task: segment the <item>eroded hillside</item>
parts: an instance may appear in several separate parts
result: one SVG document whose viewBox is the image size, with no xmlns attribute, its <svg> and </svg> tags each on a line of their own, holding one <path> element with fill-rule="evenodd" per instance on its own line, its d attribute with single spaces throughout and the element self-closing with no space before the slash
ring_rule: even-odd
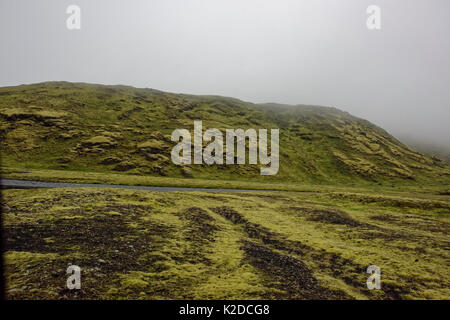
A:
<svg viewBox="0 0 450 320">
<path fill-rule="evenodd" d="M 255 180 L 324 183 L 368 181 L 399 181 L 449 179 L 449 170 L 443 163 L 413 151 L 375 125 L 334 108 L 307 106 L 292 106 L 269 104 L 257 105 L 230 98 L 214 96 L 198 96 L 167 93 L 150 89 L 140 89 L 123 86 L 109 86 L 61 82 L 50 82 L 37 84 L 0 88 L 0 129 L 3 166 L 19 168 L 52 169 L 67 169 L 81 171 L 118 172 L 158 176 Z M 261 178 L 258 165 L 202 165 L 176 166 L 171 162 L 170 152 L 175 144 L 169 138 L 174 129 L 185 128 L 192 132 L 194 120 L 203 120 L 203 128 L 217 128 L 223 131 L 227 128 L 280 129 L 280 170 L 276 176 Z"/>
</svg>

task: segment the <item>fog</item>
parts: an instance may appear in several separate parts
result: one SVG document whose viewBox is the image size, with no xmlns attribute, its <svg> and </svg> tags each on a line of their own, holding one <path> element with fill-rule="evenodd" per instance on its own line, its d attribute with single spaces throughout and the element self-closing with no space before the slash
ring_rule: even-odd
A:
<svg viewBox="0 0 450 320">
<path fill-rule="evenodd" d="M 399 137 L 407 136 L 450 147 L 450 1 L 446 0 L 271 0 L 168 0 L 128 1 L 95 0 L 47 1 L 0 0 L 0 86 L 58 80 L 111 84 L 123 84 L 175 92 L 231 96 L 253 102 L 272 102 L 334 106 L 371 121 Z M 81 30 L 68 30 L 66 8 L 73 3 L 81 8 Z M 381 30 L 369 30 L 366 25 L 368 6 L 373 4 L 381 7 Z"/>
</svg>

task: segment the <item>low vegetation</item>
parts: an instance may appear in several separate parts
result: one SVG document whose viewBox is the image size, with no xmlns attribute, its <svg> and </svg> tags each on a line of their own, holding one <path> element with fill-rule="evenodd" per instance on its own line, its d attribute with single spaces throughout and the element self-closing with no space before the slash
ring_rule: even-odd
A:
<svg viewBox="0 0 450 320">
<path fill-rule="evenodd" d="M 450 222 L 448 201 L 442 201 L 442 196 L 397 196 L 393 202 L 392 196 L 328 192 L 244 192 L 224 193 L 202 192 L 175 192 L 163 193 L 133 190 L 92 188 L 4 190 L 4 233 L 7 297 L 12 299 L 292 299 L 448 299 L 450 295 L 448 256 Z M 82 290 L 66 289 L 66 267 L 72 264 L 82 267 Z M 382 271 L 382 290 L 368 290 L 366 268 L 375 263 Z M 399 201 L 408 202 L 408 206 L 402 205 Z"/>
<path fill-rule="evenodd" d="M 375 125 L 334 108 L 299 105 L 253 104 L 226 97 L 173 94 L 150 89 L 61 82 L 0 88 L 0 142 L 2 178 L 112 184 L 241 189 L 248 191 L 218 192 L 157 192 L 115 188 L 2 189 L 3 231 L 2 229 L 7 299 L 450 299 L 449 241 L 450 221 L 450 171 L 448 165 L 438 159 L 415 152 Z M 257 165 L 201 165 L 175 166 L 170 159 L 171 132 L 178 128 L 192 129 L 194 120 L 202 120 L 204 128 L 280 129 L 280 170 L 276 176 L 261 176 Z M 69 290 L 66 286 L 68 265 L 81 266 L 82 290 Z M 371 265 L 380 266 L 382 276 L 381 290 L 367 290 L 367 267 Z"/>
<path fill-rule="evenodd" d="M 3 167 L 46 170 L 63 170 L 106 173 L 123 173 L 156 177 L 189 178 L 212 180 L 231 180 L 274 183 L 321 184 L 344 185 L 375 183 L 417 184 L 450 183 L 450 171 L 448 166 L 436 158 L 432 158 L 413 151 L 380 128 L 366 121 L 334 108 L 299 105 L 254 104 L 231 98 L 167 93 L 150 89 L 140 89 L 123 86 L 108 86 L 79 83 L 48 82 L 36 84 L 0 88 L 0 145 Z M 277 175 L 261 178 L 258 165 L 191 165 L 182 167 L 174 165 L 170 159 L 170 151 L 176 143 L 170 140 L 171 132 L 178 128 L 186 128 L 192 132 L 194 120 L 202 120 L 204 129 L 215 128 L 223 131 L 228 128 L 280 129 L 280 169 Z"/>
</svg>

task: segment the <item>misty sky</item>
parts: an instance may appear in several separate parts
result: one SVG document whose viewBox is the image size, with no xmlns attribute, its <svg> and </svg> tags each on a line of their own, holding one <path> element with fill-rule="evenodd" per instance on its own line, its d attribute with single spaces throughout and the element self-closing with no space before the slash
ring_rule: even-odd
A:
<svg viewBox="0 0 450 320">
<path fill-rule="evenodd" d="M 272 102 L 334 106 L 376 123 L 395 135 L 429 139 L 450 147 L 450 0 L 444 0 L 214 0 L 130 0 L 126 1 L 96 0 L 44 0 L 0 0 L 0 86 L 58 80 L 130 85 L 184 93 L 226 95 L 253 102 Z M 81 30 L 66 29 L 66 7 L 76 3 L 81 9 Z M 367 8 L 371 3 L 381 7 L 381 30 L 368 30 L 366 26 Z"/>
</svg>

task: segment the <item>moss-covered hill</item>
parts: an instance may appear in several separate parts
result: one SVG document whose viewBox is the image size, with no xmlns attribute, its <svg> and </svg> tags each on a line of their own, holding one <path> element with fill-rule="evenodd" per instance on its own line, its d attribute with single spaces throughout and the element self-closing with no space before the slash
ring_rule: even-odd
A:
<svg viewBox="0 0 450 320">
<path fill-rule="evenodd" d="M 0 88 L 0 133 L 2 165 L 15 168 L 64 169 L 83 171 L 116 172 L 161 176 L 224 179 L 242 179 L 260 181 L 287 181 L 311 183 L 351 183 L 369 181 L 383 182 L 392 181 L 424 181 L 449 180 L 450 174 L 449 168 L 436 159 L 414 152 L 380 128 L 366 121 L 334 108 L 299 105 L 293 106 L 270 104 L 257 105 L 231 98 L 167 93 L 151 89 L 141 89 L 125 86 L 109 86 L 78 83 L 49 82 L 36 84 Z M 277 176 L 260 176 L 259 165 L 194 165 L 179 167 L 171 163 L 170 152 L 175 143 L 170 140 L 171 132 L 177 128 L 185 128 L 192 132 L 194 120 L 203 120 L 203 128 L 243 128 L 280 128 L 280 168 Z"/>
</svg>

